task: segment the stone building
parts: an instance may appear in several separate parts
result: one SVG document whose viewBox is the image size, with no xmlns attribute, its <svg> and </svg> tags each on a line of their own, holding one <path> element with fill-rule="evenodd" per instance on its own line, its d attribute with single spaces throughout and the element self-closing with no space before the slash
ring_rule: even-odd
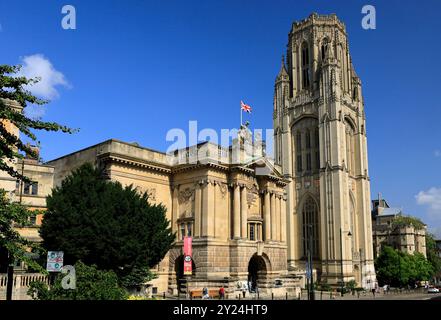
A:
<svg viewBox="0 0 441 320">
<path fill-rule="evenodd" d="M 113 181 L 118 181 L 125 185 L 133 184 L 141 192 L 147 192 L 151 201 L 155 203 L 162 203 L 167 209 L 167 217 L 171 222 L 172 229 L 177 233 L 176 242 L 165 258 L 154 271 L 159 277 L 152 281 L 153 291 L 163 292 L 167 291 L 175 293 L 197 288 L 226 286 L 229 292 L 234 291 L 241 282 L 250 282 L 253 287 L 258 286 L 260 292 L 293 291 L 300 286 L 299 278 L 287 274 L 286 231 L 286 199 L 284 191 L 287 182 L 264 156 L 256 157 L 247 153 L 247 145 L 254 148 L 253 142 L 247 141 L 240 142 L 237 138 L 231 147 L 225 148 L 208 142 L 176 151 L 172 154 L 167 154 L 139 146 L 138 144 L 109 140 L 51 161 L 47 164 L 55 168 L 54 185 L 58 186 L 66 176 L 83 163 L 88 162 L 103 169 L 107 178 Z M 193 240 L 193 274 L 189 277 L 183 276 L 183 236 L 191 236 Z M 239 136 L 249 130 L 246 126 L 242 126 Z"/>
<path fill-rule="evenodd" d="M 53 184 L 54 168 L 49 165 L 41 163 L 38 155 L 35 159 L 27 155 L 22 159 L 16 159 L 10 163 L 17 171 L 31 180 L 31 183 L 19 182 L 14 178 L 10 176 L 4 171 L 0 171 L 0 188 L 5 190 L 12 201 L 21 203 L 32 210 L 44 210 L 46 207 L 46 196 L 50 194 Z M 42 217 L 41 213 L 30 219 L 31 226 L 17 228 L 18 232 L 27 239 L 33 241 L 40 241 L 38 230 L 39 225 L 41 225 Z M 2 119 L 2 123 L 10 133 L 19 136 L 19 131 L 16 126 Z M 0 252 L 0 272 L 6 272 L 7 260 L 4 253 Z M 25 272 L 26 266 L 20 261 L 15 261 L 15 271 L 20 272 Z M 21 106 L 16 102 L 9 100 L 2 100 L 21 113 Z M 39 150 L 36 146 L 31 148 L 39 155 Z"/>
<path fill-rule="evenodd" d="M 416 224 L 404 223 L 402 221 L 403 213 L 400 208 L 391 208 L 385 200 L 380 198 L 377 200 L 372 200 L 372 218 L 373 240 L 374 256 L 376 257 L 380 254 L 382 246 L 386 245 L 407 253 L 412 254 L 418 252 L 422 254 L 426 257 L 426 243 L 425 239 L 426 235 L 426 226 L 421 223 Z"/>
<path fill-rule="evenodd" d="M 112 139 L 48 162 L 46 166 L 54 170 L 54 185 L 58 185 L 73 170 L 87 161 L 104 169 L 108 179 L 134 185 L 142 192 L 148 192 L 151 201 L 164 204 L 173 229 L 177 234 L 177 242 L 154 271 L 159 277 L 152 281 L 153 292 L 176 292 L 194 288 L 227 286 L 230 291 L 243 281 L 248 281 L 262 292 L 293 291 L 304 285 L 308 247 L 313 257 L 314 281 L 336 286 L 354 279 L 360 287 L 371 288 L 376 282 L 373 258 L 372 234 L 365 112 L 360 80 L 352 65 L 345 25 L 334 15 L 323 15 L 312 14 L 305 20 L 294 22 L 288 36 L 287 55 L 283 60 L 275 82 L 273 112 L 274 144 L 275 148 L 274 161 L 262 153 L 255 154 L 255 149 L 262 149 L 262 141 L 250 138 L 248 126 L 242 126 L 236 139 L 230 147 L 222 147 L 208 142 L 178 150 L 172 155 Z M 183 277 L 183 235 L 190 235 L 193 239 L 193 274 L 189 277 Z"/>
<path fill-rule="evenodd" d="M 328 15 L 311 14 L 306 20 L 294 22 L 288 36 L 287 59 L 282 58 L 280 70 L 275 82 L 273 120 L 275 136 L 275 163 L 281 166 L 283 176 L 290 181 L 286 187 L 287 199 L 288 270 L 304 270 L 309 238 L 312 243 L 313 262 L 319 281 L 334 285 L 352 280 L 364 287 L 372 286 L 376 280 L 373 261 L 372 232 L 370 213 L 370 182 L 368 168 L 365 108 L 362 93 L 361 81 L 354 69 L 349 51 L 349 43 L 345 26 L 334 14 Z"/>
</svg>

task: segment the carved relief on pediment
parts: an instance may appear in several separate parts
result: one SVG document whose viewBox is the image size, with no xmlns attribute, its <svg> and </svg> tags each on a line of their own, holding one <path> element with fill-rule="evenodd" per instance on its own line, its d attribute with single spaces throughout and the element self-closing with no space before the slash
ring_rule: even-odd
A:
<svg viewBox="0 0 441 320">
<path fill-rule="evenodd" d="M 180 213 L 179 216 L 181 219 L 184 218 L 189 218 L 193 216 L 194 193 L 194 189 L 189 188 L 185 188 L 185 189 L 180 191 L 178 196 L 179 204 L 179 209 Z"/>
<path fill-rule="evenodd" d="M 222 198 L 225 198 L 227 193 L 228 189 L 227 185 L 224 183 L 220 183 L 218 184 L 219 188 L 219 189 L 221 193 Z"/>
<path fill-rule="evenodd" d="M 140 194 L 142 194 L 146 193 L 150 201 L 155 202 L 156 200 L 156 188 L 152 187 L 148 187 L 138 186 L 134 189 Z"/>
<path fill-rule="evenodd" d="M 246 186 L 247 194 L 247 203 L 250 208 L 254 203 L 257 198 L 258 198 L 259 194 L 259 192 L 256 185 L 252 184 L 254 185 L 250 185 Z"/>
</svg>

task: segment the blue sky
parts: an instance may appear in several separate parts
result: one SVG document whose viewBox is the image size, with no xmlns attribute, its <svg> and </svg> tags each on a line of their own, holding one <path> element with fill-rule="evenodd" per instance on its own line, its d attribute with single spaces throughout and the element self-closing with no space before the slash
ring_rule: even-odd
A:
<svg viewBox="0 0 441 320">
<path fill-rule="evenodd" d="M 440 60 L 441 2 L 436 0 L 404 1 L 393 0 L 383 1 L 306 0 L 302 1 L 134 1 L 48 1 L 0 0 L 0 63 L 8 64 L 46 62 L 42 69 L 50 78 L 40 90 L 52 100 L 44 111 L 43 119 L 58 121 L 80 129 L 79 133 L 71 135 L 41 133 L 42 157 L 48 160 L 110 138 L 115 138 L 165 151 L 170 144 L 164 139 L 169 128 L 188 128 L 188 120 L 198 120 L 198 128 L 235 128 L 239 122 L 239 103 L 241 98 L 254 107 L 250 119 L 253 128 L 272 128 L 272 103 L 274 79 L 280 67 L 280 56 L 285 53 L 288 32 L 293 21 L 305 18 L 313 11 L 321 14 L 336 13 L 347 26 L 351 54 L 356 70 L 362 81 L 366 108 L 372 197 L 380 191 L 392 206 L 403 207 L 404 211 L 420 217 L 441 235 L 441 103 L 439 98 L 441 66 Z M 361 26 L 361 7 L 367 4 L 375 5 L 377 13 L 377 30 L 364 30 Z M 77 15 L 77 30 L 61 29 L 61 7 L 67 3 L 75 6 Z"/>
</svg>

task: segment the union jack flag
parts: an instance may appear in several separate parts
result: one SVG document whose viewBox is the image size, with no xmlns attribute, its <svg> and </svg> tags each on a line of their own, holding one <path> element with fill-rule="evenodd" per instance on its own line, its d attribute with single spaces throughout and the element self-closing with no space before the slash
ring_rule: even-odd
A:
<svg viewBox="0 0 441 320">
<path fill-rule="evenodd" d="M 252 109 L 250 105 L 246 104 L 242 101 L 241 102 L 241 110 L 242 110 L 248 113 L 251 113 L 251 109 Z"/>
</svg>

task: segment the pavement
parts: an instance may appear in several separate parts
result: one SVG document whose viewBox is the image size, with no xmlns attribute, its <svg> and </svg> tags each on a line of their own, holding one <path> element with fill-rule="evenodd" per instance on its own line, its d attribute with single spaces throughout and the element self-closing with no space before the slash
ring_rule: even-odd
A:
<svg viewBox="0 0 441 320">
<path fill-rule="evenodd" d="M 315 293 L 316 300 L 348 301 L 367 300 L 441 300 L 441 293 L 435 294 L 430 294 L 426 292 L 422 291 L 417 292 L 411 291 L 410 292 L 394 293 L 376 293 L 375 297 L 370 293 L 362 293 L 358 296 L 357 294 L 353 295 L 349 293 L 344 295 L 343 297 L 339 294 L 334 293 L 331 298 L 328 292 L 324 292 L 321 295 L 319 291 Z M 247 300 L 271 300 L 273 296 L 264 296 L 260 295 L 259 299 L 256 298 L 258 297 L 254 294 L 250 295 L 248 293 L 245 299 L 242 298 L 238 299 L 237 296 L 230 295 L 227 300 L 236 300 L 234 301 Z M 298 297 L 290 296 L 275 296 L 274 299 L 277 300 L 298 300 Z M 174 300 L 179 298 L 174 296 L 167 296 L 166 299 Z M 304 292 L 300 300 L 307 300 L 307 296 Z M 179 300 L 188 300 L 181 296 Z"/>
</svg>

